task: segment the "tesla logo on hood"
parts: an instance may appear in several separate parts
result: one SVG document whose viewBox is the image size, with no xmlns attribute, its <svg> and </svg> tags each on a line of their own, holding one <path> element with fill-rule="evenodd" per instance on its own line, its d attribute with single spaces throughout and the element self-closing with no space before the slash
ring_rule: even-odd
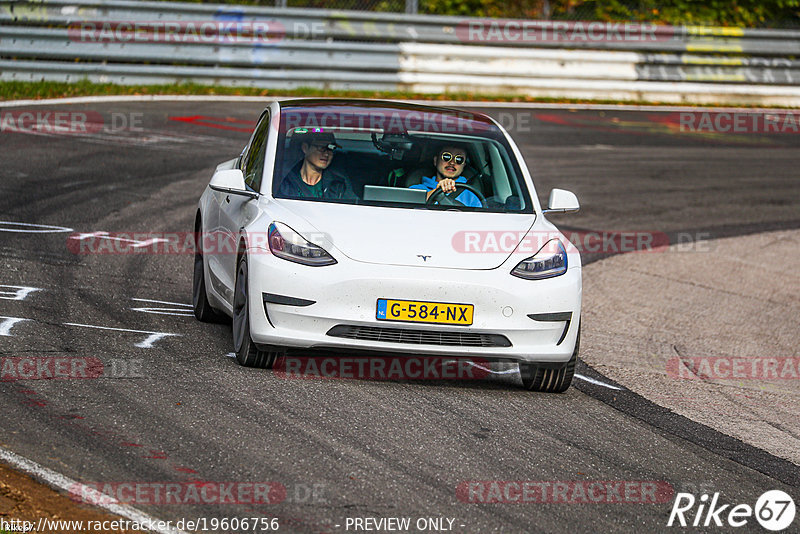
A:
<svg viewBox="0 0 800 534">
<path fill-rule="evenodd" d="M 432 257 L 429 255 L 417 255 L 417 257 L 422 259 L 422 260 L 426 262 L 428 258 Z"/>
</svg>

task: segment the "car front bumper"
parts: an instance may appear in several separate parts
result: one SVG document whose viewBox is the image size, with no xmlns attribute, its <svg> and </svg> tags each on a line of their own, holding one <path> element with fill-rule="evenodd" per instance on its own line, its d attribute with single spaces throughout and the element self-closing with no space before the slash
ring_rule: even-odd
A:
<svg viewBox="0 0 800 534">
<path fill-rule="evenodd" d="M 512 276 L 506 265 L 490 270 L 466 270 L 369 264 L 346 259 L 334 265 L 322 267 L 310 267 L 277 258 L 267 251 L 258 249 L 248 253 L 250 270 L 249 295 L 252 340 L 258 345 L 294 348 L 333 349 L 349 356 L 349 351 L 369 351 L 461 357 L 478 357 L 559 364 L 568 361 L 573 352 L 580 320 L 581 298 L 581 265 L 571 267 L 564 275 L 544 280 L 525 280 Z M 466 303 L 475 305 L 473 325 L 461 326 L 376 320 L 376 307 L 378 298 L 451 303 Z M 504 336 L 511 346 L 493 344 L 491 336 Z M 363 333 L 352 337 L 340 337 L 344 329 Z M 479 334 L 489 342 L 475 342 Z M 463 344 L 457 340 L 461 337 L 467 338 Z"/>
</svg>

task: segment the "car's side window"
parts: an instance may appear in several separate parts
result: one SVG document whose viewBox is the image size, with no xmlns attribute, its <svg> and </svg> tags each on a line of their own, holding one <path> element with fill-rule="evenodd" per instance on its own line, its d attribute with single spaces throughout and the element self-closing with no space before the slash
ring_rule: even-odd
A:
<svg viewBox="0 0 800 534">
<path fill-rule="evenodd" d="M 270 121 L 270 115 L 267 111 L 262 117 L 258 125 L 250 147 L 245 155 L 242 168 L 246 185 L 255 191 L 259 192 L 264 169 L 265 157 Z"/>
</svg>

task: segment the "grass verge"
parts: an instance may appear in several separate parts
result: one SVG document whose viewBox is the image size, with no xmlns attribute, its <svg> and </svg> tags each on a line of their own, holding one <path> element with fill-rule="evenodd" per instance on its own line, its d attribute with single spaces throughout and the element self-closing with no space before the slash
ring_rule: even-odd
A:
<svg viewBox="0 0 800 534">
<path fill-rule="evenodd" d="M 163 85 L 122 85 L 94 83 L 84 80 L 73 83 L 47 81 L 37 82 L 4 81 L 0 83 L 0 101 L 31 99 L 42 99 L 104 95 L 217 95 L 270 97 L 277 96 L 363 98 L 376 99 L 423 100 L 433 101 L 482 101 L 503 102 L 578 103 L 651 105 L 660 105 L 660 102 L 575 99 L 559 98 L 537 98 L 521 95 L 495 95 L 475 93 L 458 93 L 436 94 L 390 91 L 327 90 L 312 88 L 304 88 L 285 90 L 244 87 L 210 86 L 190 83 Z M 709 104 L 697 104 L 705 108 Z"/>
</svg>

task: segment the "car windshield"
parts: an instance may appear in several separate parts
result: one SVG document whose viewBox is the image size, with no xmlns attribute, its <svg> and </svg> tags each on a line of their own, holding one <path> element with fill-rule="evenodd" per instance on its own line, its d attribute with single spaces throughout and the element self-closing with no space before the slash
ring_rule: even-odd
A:
<svg viewBox="0 0 800 534">
<path fill-rule="evenodd" d="M 476 211 L 533 213 L 532 203 L 516 159 L 502 131 L 485 117 L 466 112 L 405 105 L 389 106 L 318 103 L 282 107 L 278 148 L 274 169 L 273 194 L 276 198 L 291 198 L 311 201 L 383 206 L 413 209 L 456 209 L 460 211 Z"/>
</svg>

